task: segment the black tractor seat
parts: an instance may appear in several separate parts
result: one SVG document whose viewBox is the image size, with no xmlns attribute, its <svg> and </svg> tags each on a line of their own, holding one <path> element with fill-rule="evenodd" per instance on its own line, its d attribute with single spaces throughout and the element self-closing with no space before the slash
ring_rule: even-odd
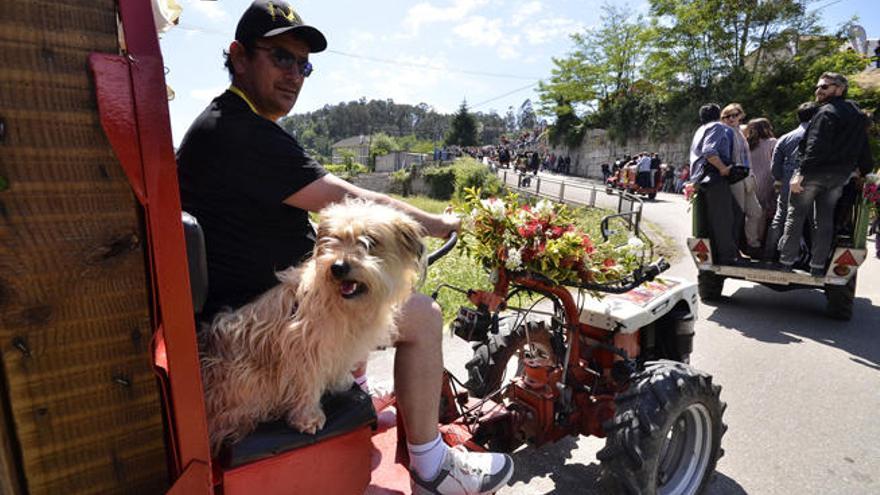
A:
<svg viewBox="0 0 880 495">
<path fill-rule="evenodd" d="M 355 430 L 367 426 L 375 428 L 377 420 L 371 397 L 355 384 L 349 391 L 333 394 L 326 394 L 321 398 L 322 408 L 326 417 L 325 427 L 314 434 L 305 434 L 288 426 L 284 420 L 269 422 L 258 425 L 255 431 L 237 443 L 225 446 L 218 459 L 221 466 L 231 468 L 317 443 Z M 197 316 L 201 311 L 207 298 L 208 280 L 204 234 L 196 218 L 184 211 L 182 215 L 186 244 L 187 255 L 194 310 Z"/>
</svg>

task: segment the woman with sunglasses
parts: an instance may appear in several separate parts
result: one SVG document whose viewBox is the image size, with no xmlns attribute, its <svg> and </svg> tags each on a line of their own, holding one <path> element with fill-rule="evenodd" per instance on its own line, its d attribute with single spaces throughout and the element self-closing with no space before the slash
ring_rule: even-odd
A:
<svg viewBox="0 0 880 495">
<path fill-rule="evenodd" d="M 756 184 L 754 176 L 750 173 L 743 179 L 731 184 L 731 191 L 738 205 L 744 214 L 744 225 L 736 227 L 738 239 L 744 230 L 746 241 L 745 253 L 751 257 L 761 256 L 761 243 L 765 225 L 764 214 L 756 194 Z M 731 128 L 734 136 L 733 151 L 734 166 L 751 170 L 749 145 L 740 127 L 745 116 L 742 106 L 738 103 L 730 103 L 722 109 L 721 122 Z"/>
</svg>

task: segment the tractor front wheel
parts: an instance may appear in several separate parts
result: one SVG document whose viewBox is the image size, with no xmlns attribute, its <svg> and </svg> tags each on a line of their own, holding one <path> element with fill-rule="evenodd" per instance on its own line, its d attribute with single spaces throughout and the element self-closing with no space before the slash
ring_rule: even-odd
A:
<svg viewBox="0 0 880 495">
<path fill-rule="evenodd" d="M 646 363 L 645 370 L 633 377 L 630 387 L 615 399 L 617 409 L 614 417 L 603 425 L 607 435 L 606 445 L 597 455 L 605 471 L 629 493 L 643 495 L 694 495 L 700 493 L 709 482 L 717 461 L 722 454 L 721 440 L 726 428 L 722 421 L 725 405 L 720 399 L 720 386 L 712 384 L 712 377 L 681 363 L 663 360 Z"/>
<path fill-rule="evenodd" d="M 466 364 L 469 378 L 465 385 L 472 395 L 479 398 L 487 397 L 499 391 L 505 383 L 522 373 L 524 367 L 523 358 L 534 358 L 556 362 L 556 356 L 551 341 L 551 333 L 542 322 L 530 321 L 510 331 L 503 327 L 496 335 L 490 334 L 486 341 L 474 347 L 474 357 Z"/>
</svg>

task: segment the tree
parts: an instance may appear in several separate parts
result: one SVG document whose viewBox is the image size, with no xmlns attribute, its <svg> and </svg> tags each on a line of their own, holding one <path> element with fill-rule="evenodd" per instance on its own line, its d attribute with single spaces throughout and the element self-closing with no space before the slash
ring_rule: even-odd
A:
<svg viewBox="0 0 880 495">
<path fill-rule="evenodd" d="M 599 26 L 582 33 L 571 35 L 575 48 L 566 58 L 554 59 L 554 68 L 549 82 L 539 85 L 541 114 L 554 115 L 563 129 L 552 129 L 549 136 L 556 141 L 563 140 L 569 143 L 582 136 L 585 126 L 610 128 L 613 136 L 625 138 L 634 131 L 638 134 L 640 124 L 632 119 L 642 120 L 639 101 L 645 94 L 632 94 L 631 90 L 642 75 L 638 69 L 646 56 L 646 49 L 652 33 L 641 16 L 632 17 L 625 7 L 605 3 Z M 583 110 L 582 116 L 578 116 L 578 108 Z"/>
<path fill-rule="evenodd" d="M 445 141 L 447 145 L 474 146 L 478 144 L 477 137 L 477 127 L 475 118 L 468 112 L 467 103 L 463 101 L 458 111 L 453 117 L 451 122 L 450 129 Z"/>
<path fill-rule="evenodd" d="M 531 130 L 537 126 L 537 118 L 532 106 L 531 99 L 526 99 L 520 107 L 519 112 L 518 119 L 520 130 Z"/>
<path fill-rule="evenodd" d="M 517 123 L 517 118 L 513 107 L 509 106 L 504 118 L 505 133 L 509 134 L 513 134 L 517 132 L 518 128 Z"/>
<path fill-rule="evenodd" d="M 697 108 L 707 101 L 739 102 L 745 105 L 750 115 L 778 118 L 787 123 L 793 109 L 804 97 L 801 88 L 807 71 L 817 56 L 831 53 L 840 46 L 836 36 L 829 43 L 820 38 L 815 14 L 807 11 L 808 0 L 649 0 L 650 14 L 647 19 L 631 16 L 625 8 L 605 4 L 599 27 L 572 36 L 574 49 L 566 58 L 555 59 L 551 78 L 539 86 L 541 115 L 556 116 L 550 139 L 572 142 L 585 127 L 606 128 L 611 138 L 621 142 L 641 134 L 657 138 L 676 134 L 696 124 Z"/>
<path fill-rule="evenodd" d="M 686 85 L 692 88 L 708 89 L 721 78 L 739 74 L 747 77 L 746 69 L 753 72 L 764 62 L 766 49 L 804 36 L 817 34 L 818 30 L 815 14 L 807 12 L 807 0 L 776 0 L 772 1 L 742 0 L 650 0 L 651 13 L 654 17 L 652 25 L 657 45 L 648 60 L 649 72 L 665 84 Z"/>
</svg>

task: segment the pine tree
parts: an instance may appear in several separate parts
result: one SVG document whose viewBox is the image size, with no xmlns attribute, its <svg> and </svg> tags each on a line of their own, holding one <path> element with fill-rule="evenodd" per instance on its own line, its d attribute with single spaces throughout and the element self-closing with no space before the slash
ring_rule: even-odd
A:
<svg viewBox="0 0 880 495">
<path fill-rule="evenodd" d="M 451 123 L 449 133 L 445 141 L 447 145 L 474 146 L 478 144 L 476 119 L 468 112 L 467 103 L 463 101 L 458 111 L 454 116 Z"/>
</svg>

